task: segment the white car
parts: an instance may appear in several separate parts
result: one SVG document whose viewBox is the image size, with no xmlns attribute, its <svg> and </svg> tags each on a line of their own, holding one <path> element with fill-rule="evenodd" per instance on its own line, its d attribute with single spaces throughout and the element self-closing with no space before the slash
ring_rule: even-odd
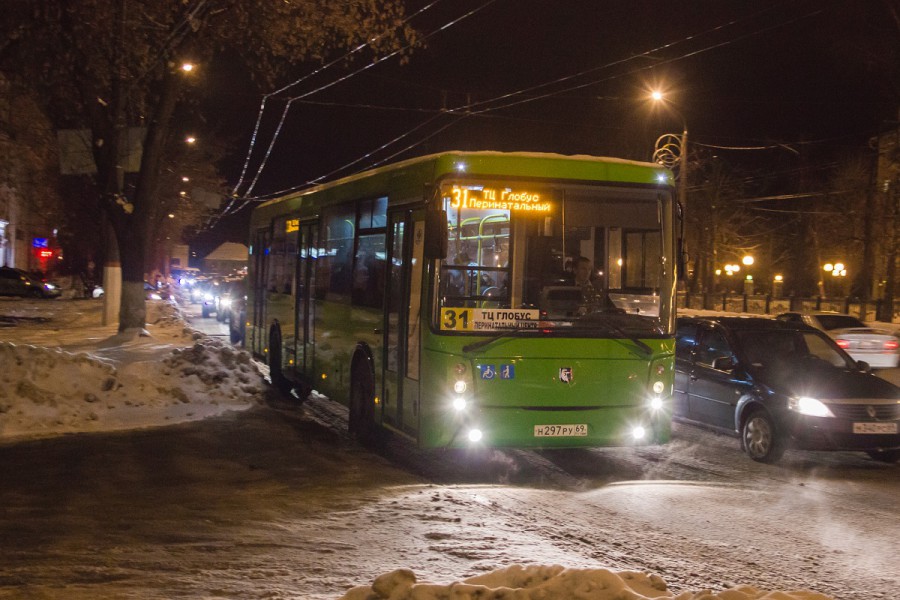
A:
<svg viewBox="0 0 900 600">
<path fill-rule="evenodd" d="M 825 332 L 856 361 L 864 361 L 874 368 L 896 368 L 900 362 L 900 338 L 888 330 L 872 328 L 859 319 L 850 315 L 832 312 L 811 312 L 807 313 L 789 312 L 777 316 L 778 321 L 801 322 L 817 328 Z"/>
</svg>

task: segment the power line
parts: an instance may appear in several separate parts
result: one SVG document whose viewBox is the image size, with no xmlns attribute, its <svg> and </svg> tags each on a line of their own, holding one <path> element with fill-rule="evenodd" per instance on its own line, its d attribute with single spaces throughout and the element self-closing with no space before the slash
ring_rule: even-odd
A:
<svg viewBox="0 0 900 600">
<path fill-rule="evenodd" d="M 251 194 L 267 162 L 276 141 L 281 131 L 288 112 L 293 102 L 310 96 L 330 88 L 351 78 L 409 49 L 412 45 L 406 45 L 346 75 L 290 100 L 285 106 L 278 124 L 262 161 L 251 184 L 244 195 Z M 480 6 L 445 24 L 423 37 L 427 39 L 439 33 L 482 10 L 498 0 L 488 0 Z M 311 74 L 275 92 L 276 94 L 293 86 L 345 58 L 342 57 Z M 404 23 L 435 5 L 440 0 L 436 0 L 406 19 Z M 262 115 L 263 107 L 261 107 L 251 145 L 255 143 L 256 134 Z M 243 180 L 244 172 L 235 188 L 235 194 Z M 363 44 L 352 51 L 347 56 L 367 46 Z M 263 101 L 267 100 L 273 94 L 269 94 Z M 247 163 L 250 158 L 250 152 L 248 152 Z"/>
<path fill-rule="evenodd" d="M 446 110 L 445 113 L 463 116 L 484 116 L 488 113 L 558 95 L 652 68 L 657 68 L 658 64 L 607 77 L 522 99 L 499 106 L 489 106 L 491 104 L 564 82 L 573 80 L 594 72 L 641 58 L 648 58 L 661 51 L 675 47 L 680 44 L 725 29 L 738 23 L 753 19 L 776 8 L 770 7 L 747 17 L 736 19 L 710 29 L 626 58 L 588 69 L 547 82 L 498 96 L 494 98 L 465 105 L 457 108 Z M 665 60 L 661 64 L 669 64 L 735 43 L 746 38 L 762 34 L 794 23 L 821 13 L 822 9 L 812 11 L 792 19 L 766 27 Z M 363 161 L 400 140 L 405 138 L 434 120 L 435 117 L 418 125 L 401 135 L 343 166 L 308 182 L 308 184 L 318 182 L 331 175 Z M 458 120 L 442 127 L 437 131 L 393 154 L 389 158 L 396 156 L 420 144 L 457 122 Z M 256 198 L 249 196 L 250 190 L 245 194 L 245 201 L 238 210 L 251 201 L 266 199 L 278 194 L 299 189 L 305 186 L 297 186 L 290 189 Z M 778 143 L 769 146 L 751 147 L 731 147 L 708 145 L 713 148 L 743 150 L 776 148 L 787 146 Z M 289 103 L 305 98 L 338 82 L 334 82 L 290 100 Z M 431 36 L 486 6 L 486 4 L 430 34 Z M 226 209 L 225 215 L 236 211 Z M 485 106 L 479 110 L 471 110 L 481 106 Z M 261 168 L 253 182 L 258 179 Z M 376 165 L 388 159 L 381 159 Z M 359 70 L 348 77 L 363 71 Z"/>
</svg>

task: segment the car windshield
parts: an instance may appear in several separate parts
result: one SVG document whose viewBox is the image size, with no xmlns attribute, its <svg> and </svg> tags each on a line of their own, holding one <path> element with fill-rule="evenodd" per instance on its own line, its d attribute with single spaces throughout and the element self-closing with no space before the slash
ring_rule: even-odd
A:
<svg viewBox="0 0 900 600">
<path fill-rule="evenodd" d="M 857 318 L 847 315 L 818 315 L 816 317 L 823 328 L 827 330 L 843 329 L 848 328 L 863 328 L 868 327 Z"/>
<path fill-rule="evenodd" d="M 442 188 L 445 209 L 448 216 L 448 255 L 439 265 L 436 318 L 442 331 L 535 331 L 607 336 L 662 335 L 671 307 L 660 305 L 660 290 L 672 285 L 665 279 L 673 276 L 663 270 L 663 254 L 671 251 L 671 242 L 664 239 L 660 222 L 662 211 L 659 190 L 645 189 L 577 186 L 525 185 L 515 182 L 485 182 L 477 184 L 449 183 Z"/>
<path fill-rule="evenodd" d="M 743 359 L 755 367 L 763 368 L 788 365 L 794 367 L 812 360 L 839 368 L 852 368 L 852 364 L 834 345 L 828 338 L 814 331 L 761 330 L 742 330 L 735 332 Z"/>
</svg>

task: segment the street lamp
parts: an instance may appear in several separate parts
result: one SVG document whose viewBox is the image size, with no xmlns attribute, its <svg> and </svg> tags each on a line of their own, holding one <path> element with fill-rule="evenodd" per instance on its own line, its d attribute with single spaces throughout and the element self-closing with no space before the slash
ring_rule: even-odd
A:
<svg viewBox="0 0 900 600">
<path fill-rule="evenodd" d="M 847 270 L 843 262 L 837 262 L 824 264 L 822 268 L 825 272 L 830 274 L 833 278 L 845 278 L 847 274 Z M 841 282 L 844 280 L 833 279 L 836 281 L 841 281 L 834 286 L 834 287 L 843 293 L 844 284 Z M 825 286 L 824 281 L 823 282 L 823 291 Z"/>
<path fill-rule="evenodd" d="M 656 146 L 653 157 L 655 161 L 669 168 L 677 164 L 679 167 L 678 180 L 679 178 L 678 198 L 683 210 L 686 210 L 686 193 L 688 170 L 688 128 L 685 117 L 671 102 L 667 101 L 664 92 L 654 89 L 650 94 L 650 99 L 657 104 L 664 105 L 676 115 L 682 122 L 682 134 L 679 136 L 675 134 L 664 134 L 657 139 Z M 672 140 L 678 144 L 673 145 Z"/>
</svg>

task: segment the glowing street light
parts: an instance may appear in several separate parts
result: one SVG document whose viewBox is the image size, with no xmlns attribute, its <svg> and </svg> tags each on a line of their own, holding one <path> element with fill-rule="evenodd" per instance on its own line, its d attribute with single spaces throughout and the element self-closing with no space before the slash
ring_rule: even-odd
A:
<svg viewBox="0 0 900 600">
<path fill-rule="evenodd" d="M 742 262 L 745 266 L 749 266 L 754 264 L 755 261 L 753 256 L 749 255 L 747 255 L 742 258 Z"/>
<path fill-rule="evenodd" d="M 188 144 L 193 144 L 196 142 L 196 138 L 193 136 L 188 136 L 185 138 L 185 142 Z"/>
<path fill-rule="evenodd" d="M 678 116 L 682 123 L 682 136 L 668 134 L 660 137 L 656 144 L 657 148 L 653 155 L 655 161 L 668 167 L 679 164 L 679 179 L 678 198 L 684 210 L 686 210 L 686 197 L 688 162 L 688 129 L 686 120 L 680 111 L 671 102 L 667 100 L 663 91 L 659 90 L 652 90 L 649 95 L 650 99 L 656 104 L 664 105 Z M 660 145 L 663 140 L 672 137 L 676 138 L 678 142 L 677 149 L 677 157 L 672 156 L 671 144 Z"/>
</svg>

